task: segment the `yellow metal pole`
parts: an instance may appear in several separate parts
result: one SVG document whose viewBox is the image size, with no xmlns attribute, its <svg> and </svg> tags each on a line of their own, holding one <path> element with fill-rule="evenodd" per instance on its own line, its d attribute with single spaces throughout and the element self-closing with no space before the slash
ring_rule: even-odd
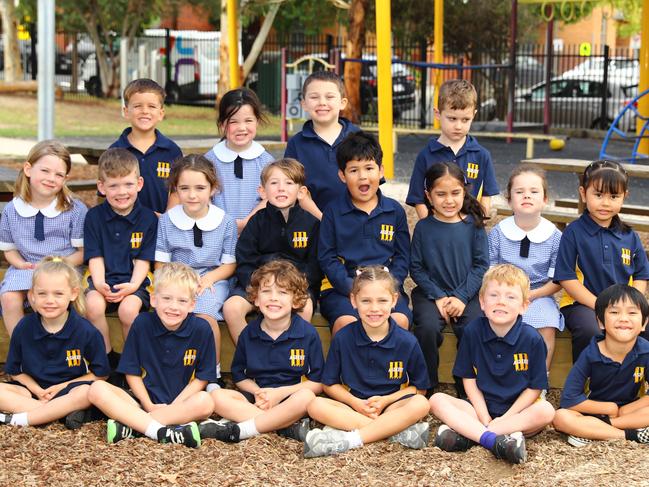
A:
<svg viewBox="0 0 649 487">
<path fill-rule="evenodd" d="M 391 66 L 392 62 L 391 43 L 391 23 L 390 0 L 376 0 L 377 61 L 377 70 L 378 86 L 377 90 L 378 106 L 379 142 L 383 152 L 383 162 L 385 178 L 391 180 L 394 176 L 394 160 L 392 130 L 393 126 L 392 85 L 392 79 Z"/>
<path fill-rule="evenodd" d="M 239 76 L 239 72 L 238 33 L 238 21 L 237 0 L 227 0 L 227 15 L 228 23 L 227 28 L 229 52 L 229 70 L 230 88 L 233 89 L 240 87 Z"/>
<path fill-rule="evenodd" d="M 443 28 L 444 6 L 443 0 L 435 0 L 434 5 L 434 63 L 443 63 Z M 434 72 L 434 107 L 438 107 L 438 101 L 439 89 L 442 83 L 442 70 L 436 69 Z M 433 126 L 436 130 L 440 128 L 439 122 L 435 117 Z"/>
<path fill-rule="evenodd" d="M 641 43 L 639 59 L 639 64 L 640 72 L 638 93 L 640 93 L 649 88 L 649 0 L 644 0 L 641 15 Z M 638 111 L 641 116 L 649 117 L 649 96 L 645 96 L 639 100 Z M 649 155 L 649 139 L 643 139 L 638 148 L 638 152 Z M 636 129 L 639 133 L 642 125 L 641 121 L 638 117 L 636 124 Z"/>
</svg>

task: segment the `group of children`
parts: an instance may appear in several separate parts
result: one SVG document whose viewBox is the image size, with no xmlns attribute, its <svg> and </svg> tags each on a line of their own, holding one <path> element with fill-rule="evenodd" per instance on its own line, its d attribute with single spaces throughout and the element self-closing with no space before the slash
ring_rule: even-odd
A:
<svg viewBox="0 0 649 487">
<path fill-rule="evenodd" d="M 646 328 L 649 307 L 643 295 L 649 275 L 649 261 L 638 237 L 618 216 L 628 188 L 628 177 L 620 164 L 598 160 L 585 169 L 579 190 L 587 210 L 562 233 L 540 215 L 549 198 L 544 172 L 522 165 L 511 174 L 505 193 L 514 213 L 486 234 L 484 223 L 497 188 L 491 156 L 468 133 L 478 105 L 475 90 L 467 81 L 455 80 L 442 84 L 437 111 L 442 133 L 417 156 L 407 201 L 420 216 L 411 239 L 402 204 L 382 194 L 382 152 L 377 140 L 339 115 L 346 104 L 342 82 L 331 72 L 314 72 L 304 83 L 302 105 L 311 118 L 288 143 L 285 158 L 275 161 L 254 138 L 264 114 L 255 93 L 243 88 L 226 93 L 219 106 L 218 127 L 224 138 L 205 155 L 182 155 L 178 147 L 155 128 L 164 116 L 164 91 L 152 80 L 135 80 L 124 91 L 124 114 L 131 125 L 99 160 L 97 187 L 106 200 L 88 211 L 64 186 L 71 166 L 68 150 L 55 141 L 40 142 L 32 149 L 17 181 L 15 197 L 3 210 L 0 226 L 0 247 L 10 265 L 0 289 L 3 319 L 11 338 L 6 370 L 12 381 L 0 384 L 0 423 L 31 426 L 63 418 L 69 429 L 106 414 L 109 443 L 143 434 L 157 441 L 199 446 L 203 437 L 235 442 L 269 431 L 304 442 L 305 458 L 338 453 L 386 438 L 414 449 L 427 446 L 429 435 L 428 412 L 442 420 L 434 444 L 446 451 L 463 451 L 478 443 L 513 464 L 526 461 L 525 437 L 535 434 L 552 422 L 577 447 L 593 439 L 623 438 L 649 443 L 649 402 L 637 395 L 644 384 L 649 345 L 640 335 Z M 567 378 L 558 413 L 544 398 L 556 331 L 566 325 L 572 333 L 575 365 Z M 457 397 L 436 392 L 442 329 L 449 324 L 459 340 L 454 372 Z M 220 377 L 220 335 L 218 321 L 224 319 L 236 348 L 230 371 L 237 390 L 225 389 Z M 325 362 L 318 333 L 309 322 L 317 305 L 330 324 L 333 339 Z M 125 340 L 122 356 L 113 351 L 105 313 L 117 311 Z M 409 274 L 415 282 L 411 311 L 403 283 Z M 567 301 L 558 306 L 553 296 L 563 287 Z M 82 280 L 76 270 L 83 262 L 89 268 Z M 34 313 L 23 316 L 27 300 Z M 113 379 L 123 373 L 127 387 Z M 309 417 L 325 426 L 313 429 Z"/>
</svg>

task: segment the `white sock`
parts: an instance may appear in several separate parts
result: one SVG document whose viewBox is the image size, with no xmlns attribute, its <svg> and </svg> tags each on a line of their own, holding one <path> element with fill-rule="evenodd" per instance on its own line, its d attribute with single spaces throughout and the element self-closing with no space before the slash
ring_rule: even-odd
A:
<svg viewBox="0 0 649 487">
<path fill-rule="evenodd" d="M 24 413 L 19 413 L 13 414 L 10 424 L 16 426 L 27 426 L 29 425 L 27 416 L 28 412 L 22 412 Z"/>
<path fill-rule="evenodd" d="M 359 448 L 363 446 L 363 443 L 362 439 L 358 430 L 353 430 L 351 431 L 346 433 L 349 442 L 350 448 L 350 449 Z"/>
<path fill-rule="evenodd" d="M 240 430 L 239 438 L 242 440 L 250 438 L 256 436 L 260 434 L 256 427 L 255 423 L 254 418 L 238 423 Z"/>
<path fill-rule="evenodd" d="M 216 368 L 216 375 L 217 379 L 221 378 L 221 367 L 220 363 L 217 363 Z"/>
<path fill-rule="evenodd" d="M 159 429 L 164 428 L 165 426 L 155 420 L 151 420 L 144 433 L 145 435 L 146 436 L 152 439 L 157 441 L 158 439 L 158 434 Z"/>
</svg>

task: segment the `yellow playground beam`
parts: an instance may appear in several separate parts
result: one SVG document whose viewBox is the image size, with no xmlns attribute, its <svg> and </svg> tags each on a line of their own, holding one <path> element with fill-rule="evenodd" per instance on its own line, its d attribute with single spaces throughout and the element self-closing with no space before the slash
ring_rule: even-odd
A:
<svg viewBox="0 0 649 487">
<path fill-rule="evenodd" d="M 639 59 L 639 65 L 640 71 L 638 92 L 640 93 L 649 88 L 649 0 L 643 0 L 641 19 L 641 43 Z M 639 100 L 638 113 L 642 116 L 649 117 L 649 96 L 645 96 Z M 644 138 L 641 142 L 638 148 L 638 152 L 644 154 L 649 155 L 649 139 Z M 638 117 L 636 124 L 637 133 L 639 134 L 643 124 Z"/>
<path fill-rule="evenodd" d="M 434 5 L 434 57 L 433 62 L 439 64 L 443 63 L 443 29 L 444 7 L 444 0 L 435 0 Z M 442 70 L 436 69 L 434 72 L 433 86 L 434 84 L 434 108 L 438 108 L 438 103 L 439 89 L 442 83 Z M 433 126 L 436 130 L 440 128 L 440 124 L 438 119 L 434 117 L 434 122 Z"/>
<path fill-rule="evenodd" d="M 239 73 L 238 31 L 238 17 L 237 0 L 227 0 L 226 11 L 228 22 L 227 29 L 229 52 L 229 71 L 230 89 L 234 89 L 240 87 Z"/>
<path fill-rule="evenodd" d="M 379 142 L 383 152 L 383 162 L 385 178 L 391 180 L 394 176 L 394 154 L 392 133 L 393 123 L 392 74 L 391 67 L 392 63 L 391 42 L 391 23 L 390 0 L 376 0 L 376 22 L 377 44 L 377 85 Z"/>
</svg>

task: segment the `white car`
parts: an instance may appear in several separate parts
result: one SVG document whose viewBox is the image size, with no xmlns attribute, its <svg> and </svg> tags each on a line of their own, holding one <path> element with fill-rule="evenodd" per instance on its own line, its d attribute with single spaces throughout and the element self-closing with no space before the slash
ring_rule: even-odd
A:
<svg viewBox="0 0 649 487">
<path fill-rule="evenodd" d="M 639 63 L 637 59 L 622 58 L 614 57 L 609 59 L 608 74 L 609 81 L 614 81 L 626 85 L 631 85 L 639 83 Z M 604 74 L 604 57 L 591 57 L 573 68 L 563 73 L 560 77 L 572 78 L 585 77 L 602 81 Z"/>
</svg>

